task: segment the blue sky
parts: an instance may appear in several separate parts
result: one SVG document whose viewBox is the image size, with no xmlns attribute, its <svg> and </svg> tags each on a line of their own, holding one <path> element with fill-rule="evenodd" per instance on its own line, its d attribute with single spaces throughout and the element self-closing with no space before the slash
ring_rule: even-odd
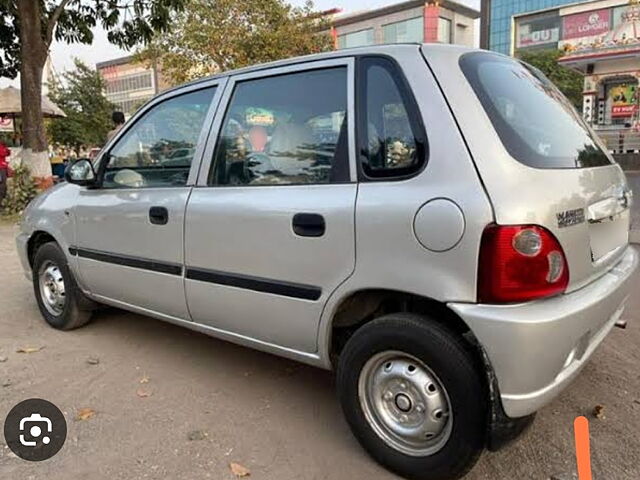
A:
<svg viewBox="0 0 640 480">
<path fill-rule="evenodd" d="M 127 55 L 127 52 L 120 49 L 111 44 L 107 40 L 105 32 L 100 29 L 96 29 L 93 45 L 84 45 L 78 44 L 70 45 L 56 43 L 52 48 L 51 56 L 54 70 L 59 74 L 65 70 L 73 67 L 73 58 L 77 57 L 89 65 L 95 65 L 95 63 Z M 315 0 L 314 4 L 318 10 L 327 10 L 333 8 L 342 8 L 344 12 L 351 12 L 375 8 L 399 2 L 403 0 Z M 480 0 L 456 0 L 460 3 L 479 9 Z M 18 86 L 18 82 L 0 78 L 0 88 L 10 84 Z M 288 0 L 295 5 L 304 5 L 304 0 Z"/>
</svg>

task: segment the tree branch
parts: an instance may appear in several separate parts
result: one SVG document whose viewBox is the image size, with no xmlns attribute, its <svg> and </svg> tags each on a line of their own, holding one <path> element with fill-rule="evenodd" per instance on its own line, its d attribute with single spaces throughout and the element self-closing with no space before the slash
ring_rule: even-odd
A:
<svg viewBox="0 0 640 480">
<path fill-rule="evenodd" d="M 71 0 L 62 0 L 60 4 L 55 8 L 48 21 L 46 34 L 45 38 L 47 49 L 51 44 L 53 37 L 53 33 L 55 29 L 57 23 L 60 16 L 63 12 L 66 6 Z"/>
</svg>

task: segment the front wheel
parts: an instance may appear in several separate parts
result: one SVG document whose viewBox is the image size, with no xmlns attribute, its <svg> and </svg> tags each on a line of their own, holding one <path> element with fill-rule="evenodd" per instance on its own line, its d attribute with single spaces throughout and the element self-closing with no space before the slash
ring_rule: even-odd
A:
<svg viewBox="0 0 640 480">
<path fill-rule="evenodd" d="M 69 330 L 77 328 L 85 324 L 90 320 L 91 310 L 95 307 L 94 303 L 84 296 L 77 285 L 72 273 L 68 266 L 66 257 L 58 245 L 54 242 L 49 242 L 39 247 L 34 256 L 32 274 L 35 296 L 41 313 L 49 325 L 60 330 Z"/>
<path fill-rule="evenodd" d="M 487 418 L 487 393 L 473 353 L 461 338 L 427 317 L 411 314 L 399 313 L 378 318 L 357 330 L 349 340 L 340 356 L 337 379 L 338 390 L 343 410 L 354 434 L 366 450 L 380 463 L 391 470 L 408 478 L 424 480 L 450 480 L 462 477 L 475 464 L 485 446 Z"/>
</svg>

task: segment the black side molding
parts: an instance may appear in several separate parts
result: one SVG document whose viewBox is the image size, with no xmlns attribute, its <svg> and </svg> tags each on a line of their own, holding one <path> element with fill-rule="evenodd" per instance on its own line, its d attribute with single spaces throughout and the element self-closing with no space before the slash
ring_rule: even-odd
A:
<svg viewBox="0 0 640 480">
<path fill-rule="evenodd" d="M 157 272 L 174 275 L 182 275 L 182 266 L 178 264 L 167 263 L 154 260 L 137 257 L 123 255 L 94 250 L 75 247 L 69 247 L 69 253 L 72 255 L 108 263 Z"/>
<path fill-rule="evenodd" d="M 255 291 L 314 301 L 319 299 L 323 290 L 319 287 L 240 274 L 229 273 L 192 267 L 186 267 L 186 278 L 198 281 L 235 287 Z M 181 276 L 183 272 L 182 265 L 142 258 L 71 246 L 68 250 L 71 255 L 108 263 L 157 272 L 173 275 Z"/>
<path fill-rule="evenodd" d="M 318 300 L 322 292 L 321 288 L 308 285 L 268 279 L 239 274 L 235 274 L 189 267 L 186 268 L 186 278 L 193 280 L 241 288 L 261 292 L 308 300 Z"/>
</svg>

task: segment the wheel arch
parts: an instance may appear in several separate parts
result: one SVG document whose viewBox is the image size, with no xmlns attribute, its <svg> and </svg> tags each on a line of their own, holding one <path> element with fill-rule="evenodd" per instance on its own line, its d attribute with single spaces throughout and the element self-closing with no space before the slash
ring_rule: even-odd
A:
<svg viewBox="0 0 640 480">
<path fill-rule="evenodd" d="M 30 267 L 33 268 L 33 263 L 35 255 L 38 249 L 43 245 L 50 242 L 56 242 L 59 246 L 61 245 L 55 237 L 48 232 L 43 230 L 35 230 L 31 235 L 27 243 L 27 254 Z"/>
<path fill-rule="evenodd" d="M 428 315 L 432 318 L 466 339 L 469 343 L 477 344 L 475 337 L 467 324 L 444 303 L 428 297 L 406 292 L 382 288 L 371 288 L 351 292 L 341 298 L 334 306 L 329 322 L 327 340 L 325 351 L 333 364 L 350 336 L 357 329 L 380 315 L 397 312 L 407 312 Z"/>
</svg>

